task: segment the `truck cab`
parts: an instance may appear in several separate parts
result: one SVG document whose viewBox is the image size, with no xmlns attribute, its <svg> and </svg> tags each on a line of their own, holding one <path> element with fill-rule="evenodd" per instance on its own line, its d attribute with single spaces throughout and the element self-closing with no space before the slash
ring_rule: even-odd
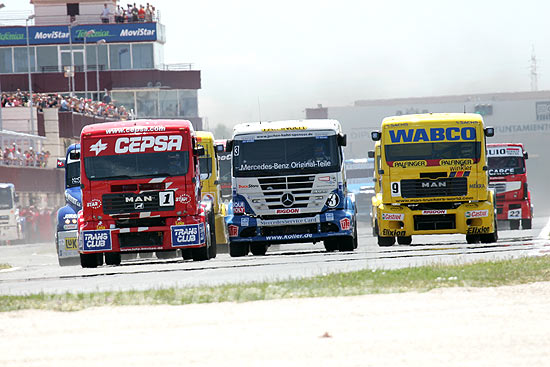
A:
<svg viewBox="0 0 550 367">
<path fill-rule="evenodd" d="M 0 183 L 0 242 L 4 243 L 8 243 L 11 241 L 23 239 L 19 214 L 19 210 L 17 207 L 17 203 L 18 199 L 15 190 L 14 184 L 10 183 Z"/>
<path fill-rule="evenodd" d="M 58 159 L 56 168 L 65 169 L 65 201 L 66 205 L 60 208 L 57 212 L 56 233 L 55 240 L 59 266 L 74 265 L 79 264 L 79 255 L 77 243 L 78 231 L 78 225 L 77 223 L 78 213 L 82 208 L 82 195 L 80 185 L 80 144 L 72 144 L 68 148 L 64 159 Z"/>
<path fill-rule="evenodd" d="M 229 235 L 229 250 L 231 256 L 245 256 L 251 251 L 253 255 L 264 255 L 269 245 L 276 244 L 323 241 L 326 251 L 353 251 L 357 246 L 357 221 L 354 195 L 348 192 L 344 164 L 343 146 L 347 143 L 338 120 L 299 120 L 295 121 L 262 122 L 239 124 L 234 129 L 232 140 L 227 142 L 227 150 L 232 152 L 232 167 L 233 171 L 232 188 L 233 194 L 229 212 L 226 218 Z"/>
<path fill-rule="evenodd" d="M 221 196 L 220 181 L 220 171 L 217 156 L 218 152 L 224 150 L 224 146 L 215 144 L 214 138 L 212 133 L 204 131 L 197 131 L 197 141 L 198 145 L 204 148 L 204 154 L 199 157 L 200 169 L 202 200 L 206 201 L 208 200 L 212 202 L 213 213 L 213 226 L 211 230 L 215 235 L 215 243 L 220 251 L 227 252 L 227 233 L 224 220 L 225 216 L 225 206 L 222 201 Z"/>
<path fill-rule="evenodd" d="M 369 223 L 371 219 L 371 212 L 372 210 L 371 199 L 374 193 L 373 170 L 374 172 L 374 160 L 371 156 L 370 158 L 348 159 L 345 162 L 347 185 L 349 192 L 353 193 L 355 196 L 357 211 L 357 219 L 360 221 Z"/>
<path fill-rule="evenodd" d="M 396 239 L 399 244 L 410 244 L 414 235 L 464 233 L 468 243 L 482 242 L 487 243 L 496 242 L 497 238 L 496 206 L 494 192 L 488 188 L 486 145 L 485 138 L 494 134 L 493 128 L 485 128 L 481 116 L 477 114 L 434 113 L 430 114 L 407 115 L 384 118 L 381 129 L 372 133 L 373 140 L 381 142 L 377 170 L 379 177 L 380 201 L 376 206 L 373 217 L 379 246 L 392 246 Z"/>
<path fill-rule="evenodd" d="M 201 193 L 199 156 L 204 154 L 203 148 L 198 146 L 196 135 L 191 122 L 184 120 L 133 120 L 89 125 L 81 131 L 81 183 L 83 207 L 78 219 L 78 245 L 82 267 L 95 267 L 103 264 L 103 255 L 107 265 L 120 265 L 122 253 L 145 253 L 160 252 L 181 249 L 184 257 L 188 254 L 196 261 L 207 260 L 216 256 L 216 246 L 212 246 L 212 202 L 201 202 Z"/>
<path fill-rule="evenodd" d="M 489 182 L 489 186 L 495 191 L 497 203 L 497 219 L 500 221 L 505 221 L 509 222 L 510 229 L 519 229 L 521 223 L 522 229 L 532 229 L 532 222 L 533 210 L 530 192 L 528 188 L 526 165 L 528 154 L 521 143 L 497 143 L 497 144 L 487 144 Z"/>
</svg>

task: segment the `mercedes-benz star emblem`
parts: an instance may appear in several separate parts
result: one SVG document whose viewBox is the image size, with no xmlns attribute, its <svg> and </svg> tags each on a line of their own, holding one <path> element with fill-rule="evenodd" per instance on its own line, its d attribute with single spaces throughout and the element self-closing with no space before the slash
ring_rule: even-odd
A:
<svg viewBox="0 0 550 367">
<path fill-rule="evenodd" d="M 282 195 L 281 200 L 283 206 L 288 207 L 292 206 L 292 205 L 294 202 L 294 196 L 290 193 L 286 193 Z"/>
</svg>

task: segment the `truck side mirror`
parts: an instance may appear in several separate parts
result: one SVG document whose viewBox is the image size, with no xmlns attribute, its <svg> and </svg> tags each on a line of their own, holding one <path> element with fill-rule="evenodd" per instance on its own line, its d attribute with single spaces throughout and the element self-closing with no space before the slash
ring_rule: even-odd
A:
<svg viewBox="0 0 550 367">
<path fill-rule="evenodd" d="M 225 152 L 230 153 L 231 153 L 233 149 L 234 141 L 232 140 L 227 140 L 226 143 L 226 147 Z"/>
<path fill-rule="evenodd" d="M 343 135 L 338 135 L 338 144 L 341 146 L 346 146 L 347 144 L 347 135 L 345 134 L 341 134 Z"/>
<path fill-rule="evenodd" d="M 375 154 L 374 156 L 374 151 L 368 151 L 367 155 L 369 159 L 370 158 L 374 158 Z"/>
<path fill-rule="evenodd" d="M 225 150 L 223 145 L 221 144 L 219 144 L 215 146 L 215 149 L 217 153 L 223 153 Z"/>
<path fill-rule="evenodd" d="M 205 148 L 202 146 L 198 146 L 198 147 L 194 149 L 194 155 L 197 156 L 201 156 L 205 155 Z"/>
<path fill-rule="evenodd" d="M 65 164 L 66 162 L 65 158 L 58 158 L 57 161 L 57 168 L 65 168 Z"/>
<path fill-rule="evenodd" d="M 19 196 L 16 192 L 14 195 L 14 199 L 15 203 L 19 203 Z"/>
<path fill-rule="evenodd" d="M 80 151 L 71 151 L 69 154 L 69 158 L 72 160 L 80 160 Z"/>
<path fill-rule="evenodd" d="M 371 139 L 374 141 L 379 141 L 381 138 L 381 132 L 379 131 L 372 131 L 371 134 Z"/>
<path fill-rule="evenodd" d="M 493 137 L 494 135 L 494 128 L 492 127 L 487 127 L 486 129 L 485 127 L 484 133 L 485 131 L 485 136 L 489 137 Z"/>
<path fill-rule="evenodd" d="M 527 160 L 528 158 L 528 152 L 524 152 L 523 155 L 524 159 Z"/>
</svg>

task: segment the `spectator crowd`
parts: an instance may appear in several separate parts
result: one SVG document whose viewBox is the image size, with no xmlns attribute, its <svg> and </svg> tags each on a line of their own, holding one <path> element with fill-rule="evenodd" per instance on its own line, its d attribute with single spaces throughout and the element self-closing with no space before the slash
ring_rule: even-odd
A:
<svg viewBox="0 0 550 367">
<path fill-rule="evenodd" d="M 0 147 L 2 154 L 0 154 L 0 164 L 3 165 L 17 166 L 40 167 L 46 167 L 50 153 L 49 151 L 42 151 L 36 152 L 32 146 L 22 152 L 21 148 L 14 142 L 11 146 L 7 146 L 4 148 Z"/>
<path fill-rule="evenodd" d="M 113 14 L 109 9 L 107 4 L 104 5 L 104 8 L 100 16 L 103 23 L 110 23 L 110 16 L 113 15 L 115 23 L 125 23 L 148 22 L 152 22 L 156 14 L 155 7 L 147 3 L 146 6 L 140 4 L 139 7 L 134 2 L 133 5 L 128 3 L 126 9 L 125 7 L 118 5 Z"/>
<path fill-rule="evenodd" d="M 56 94 L 33 93 L 33 106 L 37 107 L 39 113 L 45 108 L 59 108 L 59 111 L 68 111 L 101 117 L 106 117 L 116 119 L 130 119 L 130 112 L 123 106 L 115 106 L 107 91 L 102 101 L 94 101 L 87 99 Z M 0 104 L 2 108 L 17 107 L 29 107 L 29 92 L 22 92 L 18 89 L 16 93 L 2 93 Z"/>
</svg>

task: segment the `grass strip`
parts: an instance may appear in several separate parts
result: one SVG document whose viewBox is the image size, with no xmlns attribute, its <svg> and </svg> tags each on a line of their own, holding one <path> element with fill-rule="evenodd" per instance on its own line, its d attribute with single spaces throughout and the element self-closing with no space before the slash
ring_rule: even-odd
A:
<svg viewBox="0 0 550 367">
<path fill-rule="evenodd" d="M 12 267 L 8 264 L 4 264 L 0 263 L 0 270 L 7 269 L 11 268 Z"/>
<path fill-rule="evenodd" d="M 390 270 L 365 270 L 281 281 L 223 285 L 208 287 L 189 287 L 158 289 L 139 291 L 125 291 L 66 294 L 56 295 L 43 293 L 21 296 L 0 296 L 0 312 L 28 309 L 37 309 L 63 311 L 75 311 L 90 307 L 137 305 L 182 305 L 196 303 L 229 302 L 240 302 L 289 298 L 348 296 L 381 293 L 391 293 L 417 291 L 422 292 L 436 288 L 451 287 L 490 287 L 522 284 L 540 281 L 550 281 L 550 257 L 542 256 L 458 265 L 436 265 Z"/>
</svg>

